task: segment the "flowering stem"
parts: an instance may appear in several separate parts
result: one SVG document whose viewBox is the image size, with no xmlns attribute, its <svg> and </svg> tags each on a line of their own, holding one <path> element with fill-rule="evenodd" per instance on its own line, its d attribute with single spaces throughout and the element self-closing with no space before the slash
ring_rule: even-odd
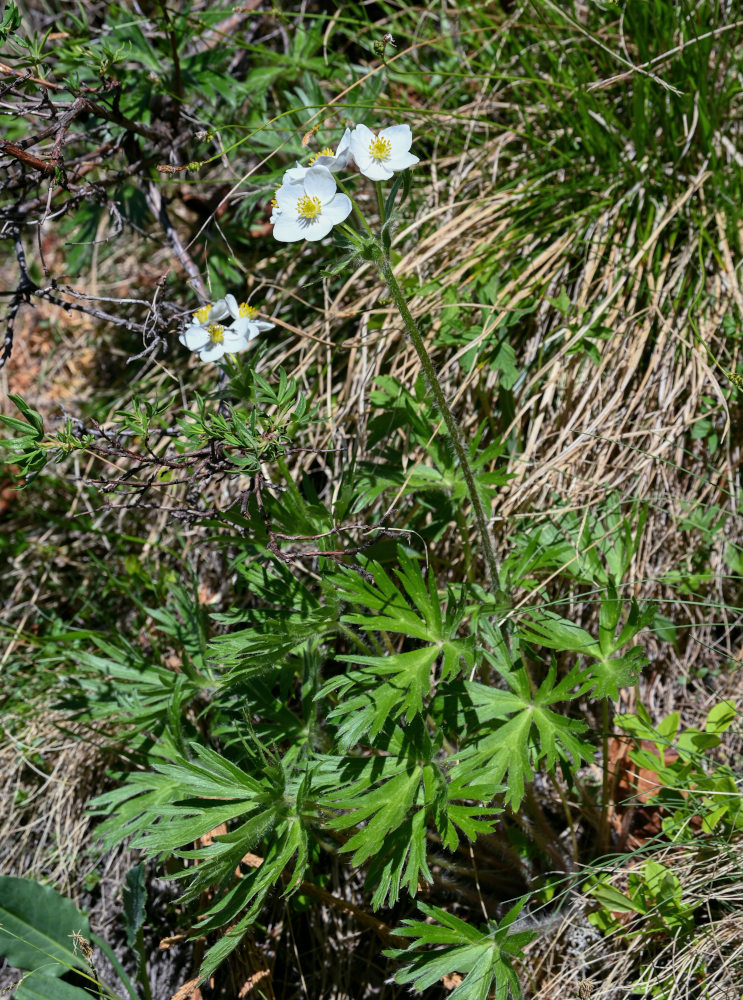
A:
<svg viewBox="0 0 743 1000">
<path fill-rule="evenodd" d="M 336 182 L 337 186 L 350 200 L 355 214 L 368 234 L 373 236 L 371 228 L 356 202 L 352 196 L 340 180 L 336 176 Z"/>
<path fill-rule="evenodd" d="M 496 595 L 500 594 L 499 574 L 486 519 L 469 459 L 455 418 L 447 402 L 426 348 L 423 336 L 409 308 L 403 292 L 395 276 L 389 259 L 380 245 L 376 243 L 374 253 L 375 263 L 389 290 L 420 360 L 426 380 L 433 394 L 435 403 L 445 422 L 464 477 L 473 507 L 475 518 L 491 581 L 496 591 Z"/>
<path fill-rule="evenodd" d="M 379 212 L 382 224 L 386 223 L 386 208 L 382 188 L 382 183 L 378 181 L 375 186 L 376 186 L 378 205 Z"/>
</svg>

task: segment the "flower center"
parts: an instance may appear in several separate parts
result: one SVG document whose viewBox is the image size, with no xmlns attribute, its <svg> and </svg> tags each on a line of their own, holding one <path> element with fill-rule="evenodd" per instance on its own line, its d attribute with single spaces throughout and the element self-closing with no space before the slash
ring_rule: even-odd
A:
<svg viewBox="0 0 743 1000">
<path fill-rule="evenodd" d="M 224 342 L 224 327 L 220 324 L 210 324 L 207 329 L 210 339 L 213 344 L 220 344 Z"/>
<path fill-rule="evenodd" d="M 370 142 L 369 151 L 373 159 L 380 162 L 388 158 L 391 152 L 391 143 L 389 139 L 381 136 L 377 136 Z"/>
<path fill-rule="evenodd" d="M 212 308 L 212 304 L 208 304 L 201 307 L 193 314 L 193 318 L 199 323 L 202 324 L 206 323 Z"/>
<path fill-rule="evenodd" d="M 297 212 L 299 217 L 309 220 L 313 220 L 321 214 L 322 210 L 322 205 L 319 197 L 305 194 L 297 201 Z"/>
<path fill-rule="evenodd" d="M 310 167 L 317 161 L 319 157 L 324 156 L 329 156 L 334 157 L 334 152 L 330 147 L 325 147 L 318 153 L 312 156 L 309 162 Z"/>
<path fill-rule="evenodd" d="M 244 302 L 239 305 L 238 313 L 240 317 L 246 317 L 252 320 L 258 315 L 258 309 Z"/>
</svg>

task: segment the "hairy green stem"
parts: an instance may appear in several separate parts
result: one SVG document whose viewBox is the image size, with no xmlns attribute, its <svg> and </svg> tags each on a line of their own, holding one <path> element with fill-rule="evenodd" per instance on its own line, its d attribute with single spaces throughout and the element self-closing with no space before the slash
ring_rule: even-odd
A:
<svg viewBox="0 0 743 1000">
<path fill-rule="evenodd" d="M 597 854 L 602 856 L 608 848 L 609 840 L 610 779 L 609 770 L 609 726 L 610 722 L 608 697 L 604 697 L 601 704 L 602 722 L 602 746 L 603 756 L 602 779 L 602 796 L 600 816 L 600 825 L 598 833 Z"/>
<path fill-rule="evenodd" d="M 426 380 L 432 392 L 436 406 L 443 417 L 462 471 L 473 508 L 477 527 L 491 582 L 498 596 L 500 593 L 499 574 L 486 519 L 469 459 L 455 418 L 448 404 L 426 348 L 422 334 L 409 308 L 403 292 L 394 274 L 389 258 L 377 243 L 375 250 L 375 263 L 389 290 L 420 360 Z"/>
<path fill-rule="evenodd" d="M 378 208 L 382 224 L 386 223 L 386 210 L 385 201 L 382 188 L 382 183 L 377 181 L 375 185 L 377 194 Z"/>
</svg>

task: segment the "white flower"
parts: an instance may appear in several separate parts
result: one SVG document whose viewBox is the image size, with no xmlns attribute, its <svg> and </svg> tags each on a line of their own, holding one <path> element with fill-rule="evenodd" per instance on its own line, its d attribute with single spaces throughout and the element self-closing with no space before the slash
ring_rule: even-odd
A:
<svg viewBox="0 0 743 1000">
<path fill-rule="evenodd" d="M 310 166 L 326 166 L 333 174 L 346 168 L 351 158 L 351 129 L 347 127 L 334 154 L 330 148 L 325 148 L 315 157 L 310 162 Z"/>
<path fill-rule="evenodd" d="M 190 350 L 198 352 L 201 361 L 217 361 L 227 353 L 232 354 L 244 350 L 261 332 L 273 328 L 274 324 L 256 320 L 257 309 L 243 302 L 238 305 L 234 296 L 229 294 L 224 298 L 203 306 L 193 314 L 192 322 L 179 336 L 180 342 Z M 233 319 L 229 326 L 223 321 Z"/>
<path fill-rule="evenodd" d="M 335 225 L 345 220 L 352 210 L 352 204 L 347 195 L 337 192 L 336 180 L 326 166 L 315 166 L 307 169 L 303 177 L 296 181 L 286 176 L 276 194 L 276 205 L 272 216 L 275 238 L 282 242 L 293 242 L 303 239 L 316 242 L 326 236 Z"/>
<path fill-rule="evenodd" d="M 325 148 L 311 159 L 306 167 L 298 164 L 294 167 L 286 170 L 282 183 L 293 182 L 301 182 L 310 168 L 318 166 L 326 166 L 333 174 L 346 168 L 351 158 L 350 144 L 351 140 L 351 130 L 347 127 L 335 152 L 329 147 Z"/>
<path fill-rule="evenodd" d="M 408 168 L 419 162 L 419 158 L 409 152 L 412 141 L 412 134 L 409 125 L 397 125 L 382 129 L 377 136 L 365 125 L 359 123 L 351 134 L 350 149 L 357 166 L 362 174 L 373 181 L 387 180 L 395 173 Z"/>
</svg>

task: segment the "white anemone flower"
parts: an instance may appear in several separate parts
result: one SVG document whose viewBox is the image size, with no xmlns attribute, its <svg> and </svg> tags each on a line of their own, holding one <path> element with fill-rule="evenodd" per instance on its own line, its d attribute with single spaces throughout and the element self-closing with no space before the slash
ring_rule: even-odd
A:
<svg viewBox="0 0 743 1000">
<path fill-rule="evenodd" d="M 346 194 L 337 191 L 336 181 L 329 169 L 323 166 L 314 166 L 309 168 L 300 180 L 293 181 L 285 176 L 284 181 L 276 193 L 276 206 L 272 215 L 275 238 L 281 242 L 293 242 L 303 239 L 314 241 L 324 238 L 336 224 L 344 221 L 352 210 L 352 203 Z"/>
<path fill-rule="evenodd" d="M 419 158 L 409 152 L 412 141 L 411 129 L 407 124 L 388 127 L 382 130 L 376 135 L 365 125 L 359 123 L 351 134 L 350 149 L 357 166 L 362 174 L 373 181 L 387 180 L 397 172 L 404 170 L 419 162 Z"/>
<path fill-rule="evenodd" d="M 325 166 L 334 174 L 347 167 L 351 158 L 351 129 L 347 127 L 335 152 L 329 147 L 324 148 L 310 160 L 308 166 L 302 166 L 297 163 L 295 167 L 287 169 L 284 175 L 283 183 L 292 182 L 302 182 L 308 170 L 315 166 Z"/>
<path fill-rule="evenodd" d="M 351 129 L 347 127 L 334 154 L 330 147 L 325 148 L 310 161 L 310 166 L 326 166 L 333 174 L 346 168 L 351 158 Z"/>
<path fill-rule="evenodd" d="M 243 350 L 263 331 L 273 328 L 273 324 L 256 320 L 258 309 L 245 303 L 238 304 L 233 295 L 229 294 L 224 298 L 203 306 L 193 314 L 192 322 L 179 336 L 180 342 L 190 350 L 198 353 L 201 361 L 218 361 L 226 354 L 233 354 Z M 229 319 L 234 321 L 228 325 L 223 322 Z"/>
<path fill-rule="evenodd" d="M 256 338 L 260 333 L 274 328 L 274 324 L 266 321 L 257 320 L 258 309 L 244 302 L 238 304 L 236 299 L 233 295 L 228 293 L 224 299 L 218 301 L 215 305 L 215 309 L 222 304 L 227 314 L 232 317 L 233 321 L 228 328 L 229 331 L 246 337 L 248 342 Z"/>
</svg>

